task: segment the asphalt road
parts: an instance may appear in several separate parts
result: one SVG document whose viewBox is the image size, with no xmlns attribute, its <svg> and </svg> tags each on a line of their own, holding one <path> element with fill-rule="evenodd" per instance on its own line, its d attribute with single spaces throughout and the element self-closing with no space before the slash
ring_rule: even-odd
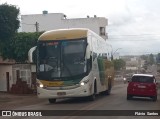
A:
<svg viewBox="0 0 160 119">
<path fill-rule="evenodd" d="M 107 96 L 103 95 L 97 95 L 96 100 L 92 102 L 89 101 L 85 98 L 80 98 L 60 99 L 54 104 L 50 104 L 49 105 L 48 100 L 44 100 L 36 104 L 34 104 L 27 106 L 22 106 L 15 109 L 20 110 L 29 110 L 31 111 L 36 110 L 49 110 L 52 112 L 56 111 L 57 110 L 100 110 L 106 110 L 110 111 L 111 110 L 115 110 L 115 112 L 118 110 L 126 110 L 126 114 L 127 112 L 127 110 L 160 110 L 160 92 L 158 95 L 158 101 L 154 102 L 151 99 L 147 98 L 135 98 L 131 100 L 126 100 L 126 92 L 127 84 L 120 83 L 120 84 L 114 86 L 112 90 L 111 95 Z M 67 112 L 67 115 L 70 114 L 73 116 L 68 116 L 61 114 L 64 116 L 56 116 L 28 117 L 19 117 L 20 118 L 20 119 L 24 118 L 28 119 L 32 118 L 41 119 L 45 118 L 50 119 L 100 119 L 126 119 L 151 119 L 159 119 L 160 117 L 160 116 L 120 116 L 121 111 L 118 115 L 108 116 L 104 115 L 105 112 L 102 113 L 101 111 L 99 111 L 100 115 L 101 113 L 103 114 L 100 116 L 91 116 L 93 112 L 93 115 L 96 113 L 95 111 L 91 112 L 91 115 L 89 116 L 82 116 L 82 115 L 86 113 L 82 113 L 82 114 L 78 112 L 80 115 L 80 116 L 76 116 L 77 113 L 70 111 L 71 112 Z M 18 117 L 4 117 L 6 118 L 17 119 Z M 124 112 L 125 111 L 121 112 L 124 113 Z"/>
</svg>

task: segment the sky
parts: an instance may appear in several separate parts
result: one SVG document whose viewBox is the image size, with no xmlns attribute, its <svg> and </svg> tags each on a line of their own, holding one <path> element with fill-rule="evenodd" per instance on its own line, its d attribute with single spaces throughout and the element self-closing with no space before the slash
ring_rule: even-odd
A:
<svg viewBox="0 0 160 119">
<path fill-rule="evenodd" d="M 15 5 L 20 9 L 20 15 L 33 14 L 41 14 L 43 10 L 47 10 L 50 13 L 62 13 L 66 14 L 68 19 L 71 18 L 84 18 L 88 15 L 92 17 L 95 15 L 98 17 L 106 17 L 108 20 L 107 32 L 108 36 L 108 40 L 113 48 L 113 52 L 118 53 L 121 55 L 129 55 L 154 54 L 160 53 L 160 16 L 160 0 L 0 0 L 0 4 L 5 3 Z"/>
</svg>

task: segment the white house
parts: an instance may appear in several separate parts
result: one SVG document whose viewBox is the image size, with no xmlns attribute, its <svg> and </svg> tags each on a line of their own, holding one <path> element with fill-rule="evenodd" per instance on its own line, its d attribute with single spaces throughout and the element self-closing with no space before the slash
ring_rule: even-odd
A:
<svg viewBox="0 0 160 119">
<path fill-rule="evenodd" d="M 22 32 L 29 32 L 44 31 L 57 29 L 72 28 L 88 28 L 90 29 L 101 36 L 102 38 L 107 39 L 106 27 L 108 24 L 108 20 L 104 17 L 98 17 L 95 15 L 92 17 L 80 18 L 68 19 L 65 14 L 61 13 L 48 13 L 47 11 L 43 11 L 43 14 L 35 14 L 25 15 L 21 15 L 21 20 Z"/>
<path fill-rule="evenodd" d="M 32 69 L 31 65 L 27 64 L 17 64 L 13 61 L 5 60 L 4 62 L 0 57 L 0 91 L 4 92 L 8 92 L 12 90 L 11 89 L 13 84 L 17 84 L 16 83 L 19 77 L 20 78 L 21 78 L 22 81 L 26 81 L 26 82 L 29 88 L 30 86 L 31 88 L 32 82 L 31 69 Z"/>
<path fill-rule="evenodd" d="M 5 92 L 9 91 L 10 88 L 13 83 L 12 76 L 12 64 L 8 63 L 0 63 L 1 67 L 0 65 L 0 91 L 5 91 Z"/>
</svg>

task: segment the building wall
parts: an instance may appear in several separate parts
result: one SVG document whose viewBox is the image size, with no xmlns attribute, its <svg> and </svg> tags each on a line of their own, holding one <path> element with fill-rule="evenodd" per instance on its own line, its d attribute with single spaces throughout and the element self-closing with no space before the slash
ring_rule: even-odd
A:
<svg viewBox="0 0 160 119">
<path fill-rule="evenodd" d="M 95 17 L 85 18 L 67 19 L 65 18 L 63 13 L 50 13 L 48 14 L 39 14 L 27 15 L 23 15 L 21 16 L 22 24 L 22 32 L 36 32 L 36 21 L 38 24 L 38 31 L 44 31 L 57 29 L 70 28 L 88 28 L 90 29 L 99 35 L 103 38 L 105 39 L 107 38 L 106 31 L 106 27 L 108 24 L 108 20 L 106 18 L 102 17 Z M 104 29 L 104 33 L 102 33 L 103 31 Z M 102 27 L 103 29 L 103 30 L 101 29 Z"/>
<path fill-rule="evenodd" d="M 9 72 L 9 86 L 11 87 L 13 83 L 12 76 L 12 65 L 1 65 L 0 68 L 0 91 L 7 91 L 7 83 L 6 72 Z"/>
<path fill-rule="evenodd" d="M 105 37 L 106 34 L 105 35 L 101 35 L 100 31 L 100 27 L 101 27 L 105 28 L 107 25 L 107 19 L 102 17 L 101 18 L 99 17 L 95 17 L 97 18 L 91 17 L 93 18 L 84 18 L 70 19 L 66 19 L 62 20 L 62 24 L 64 28 L 88 28 L 95 32 L 96 33 L 101 36 L 105 39 L 106 39 L 106 35 Z M 106 31 L 104 32 L 106 33 Z"/>
<path fill-rule="evenodd" d="M 138 70 L 138 67 L 128 67 L 127 65 L 126 70 Z"/>
<path fill-rule="evenodd" d="M 61 24 L 61 20 L 64 18 L 64 14 L 60 13 L 52 13 L 54 14 L 50 13 L 52 14 L 39 14 L 27 15 L 23 15 L 21 16 L 22 24 L 22 32 L 36 32 L 36 21 L 39 25 L 39 31 L 43 31 L 52 30 L 54 27 L 54 29 L 61 28 L 63 28 L 59 25 Z"/>
<path fill-rule="evenodd" d="M 36 65 L 32 64 L 31 65 L 31 72 L 36 72 Z"/>
<path fill-rule="evenodd" d="M 13 82 L 15 85 L 19 77 L 21 80 L 22 81 L 26 81 L 27 84 L 29 84 L 27 85 L 31 87 L 32 82 L 31 79 L 31 65 L 29 64 L 17 64 L 13 65 L 13 69 L 12 67 L 13 73 Z"/>
</svg>

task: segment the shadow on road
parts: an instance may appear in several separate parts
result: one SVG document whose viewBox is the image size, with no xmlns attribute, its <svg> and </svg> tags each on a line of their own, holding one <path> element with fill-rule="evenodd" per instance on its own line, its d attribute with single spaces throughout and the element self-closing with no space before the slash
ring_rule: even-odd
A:
<svg viewBox="0 0 160 119">
<path fill-rule="evenodd" d="M 149 101 L 153 102 L 153 100 L 151 98 L 147 97 L 131 97 L 133 98 L 129 100 L 134 101 L 146 101 L 151 102 Z"/>
<path fill-rule="evenodd" d="M 97 96 L 96 94 L 96 99 L 93 101 L 91 101 L 87 98 L 89 97 L 82 97 L 76 98 L 72 98 L 58 99 L 55 101 L 57 102 L 52 104 L 71 104 L 84 103 L 82 104 L 86 103 L 90 103 L 100 100 L 104 98 L 107 98 L 105 97 L 109 95 L 102 94 L 98 94 Z M 49 105 L 50 105 L 50 103 L 46 104 Z"/>
</svg>

